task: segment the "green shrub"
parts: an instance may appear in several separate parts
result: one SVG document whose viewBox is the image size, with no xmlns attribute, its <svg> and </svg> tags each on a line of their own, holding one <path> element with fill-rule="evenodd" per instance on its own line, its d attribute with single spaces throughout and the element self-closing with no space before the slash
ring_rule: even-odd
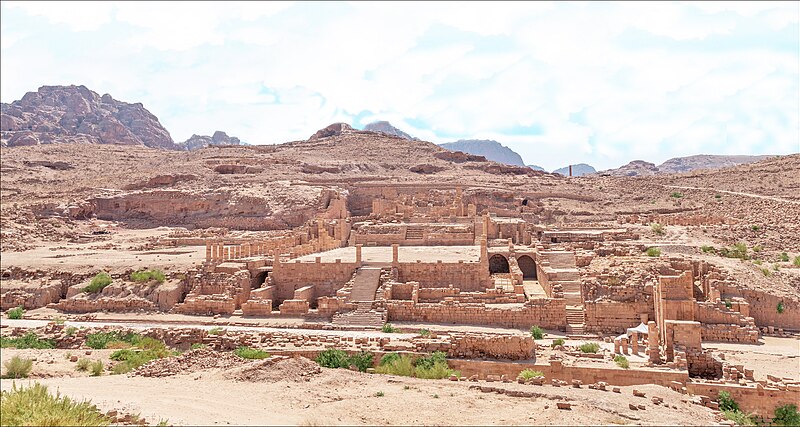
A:
<svg viewBox="0 0 800 427">
<path fill-rule="evenodd" d="M 721 199 L 722 195 L 721 197 L 721 194 L 715 194 L 715 199 Z"/>
<path fill-rule="evenodd" d="M 382 332 L 387 333 L 395 333 L 399 331 L 395 328 L 389 323 L 385 323 L 382 327 Z"/>
<path fill-rule="evenodd" d="M 796 405 L 792 404 L 787 404 L 774 409 L 773 423 L 780 426 L 800 426 L 800 414 Z"/>
<path fill-rule="evenodd" d="M 624 356 L 620 355 L 616 355 L 614 358 L 614 362 L 620 367 L 624 369 L 629 369 L 629 363 L 628 359 Z"/>
<path fill-rule="evenodd" d="M 600 350 L 600 345 L 597 343 L 584 343 L 579 346 L 579 350 L 584 353 L 596 353 Z"/>
<path fill-rule="evenodd" d="M 83 291 L 89 293 L 99 293 L 104 288 L 112 283 L 112 279 L 110 275 L 106 272 L 102 272 L 95 275 L 88 286 L 84 287 Z"/>
<path fill-rule="evenodd" d="M 204 349 L 208 347 L 204 344 L 200 343 L 194 343 L 191 345 L 191 349 L 193 350 L 200 349 Z"/>
<path fill-rule="evenodd" d="M 222 334 L 223 330 L 223 328 L 221 327 L 212 327 L 208 332 L 209 335 L 218 335 Z"/>
<path fill-rule="evenodd" d="M 683 194 L 680 192 L 672 192 L 670 195 L 670 197 L 675 198 L 679 198 L 683 197 Z"/>
<path fill-rule="evenodd" d="M 428 379 L 437 379 L 446 378 L 454 374 L 459 375 L 459 373 L 449 368 L 447 364 L 446 353 L 439 351 L 437 351 L 428 356 L 417 358 L 414 362 L 414 375 L 419 378 Z"/>
<path fill-rule="evenodd" d="M 7 315 L 8 319 L 22 319 L 24 312 L 24 308 L 20 306 L 15 308 L 10 309 L 7 311 Z"/>
<path fill-rule="evenodd" d="M 103 373 L 104 366 L 103 362 L 101 360 L 97 360 L 93 362 L 92 362 L 90 366 L 90 375 L 93 376 L 99 376 Z"/>
<path fill-rule="evenodd" d="M 782 301 L 781 301 L 777 303 L 776 309 L 777 313 L 782 314 L 784 311 L 785 310 L 784 305 Z"/>
<path fill-rule="evenodd" d="M 366 372 L 367 369 L 373 367 L 373 354 L 365 351 L 362 351 L 349 357 L 348 364 L 348 369 L 350 365 L 356 366 L 360 372 Z"/>
<path fill-rule="evenodd" d="M 562 346 L 565 344 L 565 340 L 561 338 L 556 338 L 558 339 L 554 339 L 551 345 L 551 347 Z"/>
<path fill-rule="evenodd" d="M 658 257 L 661 255 L 661 251 L 660 248 L 655 247 L 651 247 L 646 250 L 646 252 L 647 256 L 652 257 Z"/>
<path fill-rule="evenodd" d="M 544 331 L 538 326 L 534 325 L 530 329 L 531 336 L 536 340 L 543 339 L 544 335 Z"/>
<path fill-rule="evenodd" d="M 380 391 L 376 392 L 375 396 L 378 397 L 382 397 L 384 396 L 384 392 Z"/>
<path fill-rule="evenodd" d="M 757 232 L 760 230 L 760 226 L 756 225 L 752 225 L 751 228 L 752 231 Z"/>
<path fill-rule="evenodd" d="M 731 309 L 732 307 L 732 302 L 728 299 L 724 300 L 724 302 L 727 309 Z"/>
<path fill-rule="evenodd" d="M 796 256 L 793 261 L 793 265 L 797 267 L 800 267 L 800 256 Z"/>
<path fill-rule="evenodd" d="M 349 357 L 345 351 L 336 349 L 328 349 L 319 353 L 315 360 L 320 366 L 330 368 L 349 368 Z"/>
<path fill-rule="evenodd" d="M 752 262 L 757 265 L 762 265 L 764 261 L 757 259 Z"/>
<path fill-rule="evenodd" d="M 716 253 L 716 249 L 712 246 L 708 246 L 704 245 L 705 246 L 701 246 L 701 251 L 704 253 Z"/>
<path fill-rule="evenodd" d="M 753 426 L 757 425 L 752 415 L 749 415 L 739 410 L 733 411 L 730 410 L 726 411 L 722 411 L 723 416 L 727 419 L 734 422 L 738 426 Z"/>
<path fill-rule="evenodd" d="M 732 398 L 729 392 L 725 391 L 720 391 L 718 395 L 719 409 L 722 411 L 739 411 L 740 409 L 737 402 Z"/>
<path fill-rule="evenodd" d="M 415 360 L 414 364 L 416 367 L 420 367 L 424 369 L 428 369 L 432 368 L 435 364 L 443 362 L 446 363 L 446 353 L 439 351 L 435 351 L 428 356 L 420 357 Z"/>
<path fill-rule="evenodd" d="M 176 353 L 169 350 L 165 348 L 133 349 L 123 349 L 113 352 L 109 358 L 120 363 L 114 364 L 113 373 L 117 374 L 129 372 L 153 360 L 168 357 Z"/>
<path fill-rule="evenodd" d="M 775 272 L 776 270 L 776 272 L 780 270 L 780 266 L 777 264 L 773 264 L 773 267 L 772 267 Z"/>
<path fill-rule="evenodd" d="M 415 369 L 411 358 L 406 355 L 400 355 L 397 353 L 388 353 L 382 357 L 380 364 L 376 369 L 376 373 L 403 376 L 413 376 L 415 372 Z"/>
<path fill-rule="evenodd" d="M 46 386 L 36 383 L 31 386 L 18 388 L 14 383 L 11 390 L 0 393 L 0 425 L 7 426 L 45 425 L 58 426 L 108 426 L 112 421 L 105 416 L 93 405 L 88 401 L 78 402 L 62 396 L 57 392 L 55 396 L 49 393 Z"/>
<path fill-rule="evenodd" d="M 264 359 L 269 357 L 269 353 L 265 351 L 259 349 L 255 349 L 246 346 L 242 346 L 237 348 L 234 353 L 238 356 L 244 359 Z"/>
<path fill-rule="evenodd" d="M 732 258 L 736 258 L 745 260 L 750 258 L 747 254 L 747 247 L 744 243 L 739 243 L 735 244 L 732 248 L 726 248 L 724 247 L 719 250 L 719 254 L 725 257 Z"/>
<path fill-rule="evenodd" d="M 89 366 L 91 362 L 89 359 L 85 358 L 81 358 L 77 361 L 76 366 L 76 370 L 82 372 L 88 371 L 89 370 Z"/>
<path fill-rule="evenodd" d="M 112 375 L 120 375 L 128 373 L 134 369 L 129 364 L 125 363 L 116 363 L 112 368 Z"/>
<path fill-rule="evenodd" d="M 161 270 L 155 269 L 153 270 L 141 270 L 134 272 L 130 273 L 130 280 L 139 283 L 145 283 L 153 280 L 159 283 L 163 283 L 165 280 L 165 275 Z"/>
<path fill-rule="evenodd" d="M 18 356 L 14 356 L 8 361 L 4 365 L 6 368 L 6 373 L 3 378 L 9 378 L 13 379 L 26 378 L 28 377 L 31 371 L 33 362 L 31 359 L 23 358 Z"/>
<path fill-rule="evenodd" d="M 752 248 L 753 252 L 754 252 L 758 253 L 762 251 L 762 249 L 763 249 L 761 245 L 757 245 Z"/>
<path fill-rule="evenodd" d="M 65 328 L 65 332 L 66 336 L 71 336 L 78 330 L 77 328 L 72 326 L 69 326 Z"/>
<path fill-rule="evenodd" d="M 544 374 L 540 371 L 538 371 L 530 369 L 526 369 L 521 372 L 518 376 L 523 378 L 526 381 L 532 378 L 539 377 L 544 377 Z"/>
<path fill-rule="evenodd" d="M 66 320 L 58 316 L 53 318 L 53 322 L 57 325 L 64 325 Z"/>
<path fill-rule="evenodd" d="M 141 335 L 130 332 L 125 333 L 117 331 L 113 331 L 111 332 L 101 332 L 88 334 L 86 338 L 86 345 L 94 349 L 105 349 L 111 343 L 120 342 L 132 345 L 134 345 L 139 342 L 143 338 Z M 119 348 L 118 344 L 113 346 Z"/>
<path fill-rule="evenodd" d="M 431 334 L 429 330 L 424 328 L 419 330 L 419 335 L 424 336 L 422 337 L 427 337 Z"/>
<path fill-rule="evenodd" d="M 663 224 L 657 223 L 651 223 L 651 228 L 654 233 L 658 235 L 664 235 L 665 233 L 665 227 Z"/>
<path fill-rule="evenodd" d="M 786 252 L 782 252 L 779 257 L 779 260 L 782 262 L 788 262 L 790 259 L 789 255 Z"/>
<path fill-rule="evenodd" d="M 32 349 L 50 349 L 55 348 L 55 341 L 51 339 L 39 339 L 37 335 L 33 332 L 29 332 L 24 335 L 16 338 L 6 337 L 0 337 L 0 347 L 3 348 Z"/>
<path fill-rule="evenodd" d="M 762 274 L 766 277 L 769 277 L 771 274 L 770 270 L 767 268 L 761 268 L 761 270 Z"/>
</svg>

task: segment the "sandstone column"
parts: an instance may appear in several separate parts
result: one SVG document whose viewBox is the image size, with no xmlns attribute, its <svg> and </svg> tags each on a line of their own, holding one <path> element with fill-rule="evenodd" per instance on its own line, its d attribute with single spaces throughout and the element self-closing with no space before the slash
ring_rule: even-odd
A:
<svg viewBox="0 0 800 427">
<path fill-rule="evenodd" d="M 631 337 L 632 351 L 633 355 L 638 355 L 639 351 L 639 336 L 638 332 L 633 332 Z"/>
<path fill-rule="evenodd" d="M 206 242 L 206 262 L 211 262 L 212 260 L 212 256 L 211 243 L 207 241 Z"/>
<path fill-rule="evenodd" d="M 362 244 L 357 244 L 356 247 L 356 265 L 357 267 L 361 267 L 362 263 Z"/>
<path fill-rule="evenodd" d="M 392 266 L 397 267 L 399 263 L 399 244 L 394 243 L 396 244 L 392 244 L 392 257 L 393 255 Z"/>
<path fill-rule="evenodd" d="M 654 321 L 648 321 L 648 351 L 649 361 L 652 363 L 660 363 L 659 342 L 658 329 Z"/>
</svg>

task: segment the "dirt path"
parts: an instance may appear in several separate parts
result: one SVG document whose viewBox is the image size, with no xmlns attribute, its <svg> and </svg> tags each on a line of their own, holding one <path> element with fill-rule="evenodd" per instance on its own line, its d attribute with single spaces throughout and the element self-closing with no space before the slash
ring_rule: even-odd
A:
<svg viewBox="0 0 800 427">
<path fill-rule="evenodd" d="M 800 201 L 796 200 L 791 200 L 773 196 L 768 196 L 750 193 L 730 191 L 726 190 L 720 190 L 712 188 L 686 186 L 664 185 L 664 187 L 670 188 L 683 189 L 702 190 L 713 191 L 719 193 L 723 193 L 742 196 L 763 199 L 786 203 L 796 204 L 800 205 Z"/>
</svg>

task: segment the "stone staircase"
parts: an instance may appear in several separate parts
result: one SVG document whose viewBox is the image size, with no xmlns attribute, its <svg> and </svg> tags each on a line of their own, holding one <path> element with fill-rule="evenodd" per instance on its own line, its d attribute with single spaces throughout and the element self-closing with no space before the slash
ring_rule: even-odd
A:
<svg viewBox="0 0 800 427">
<path fill-rule="evenodd" d="M 568 336 L 581 336 L 585 335 L 585 310 L 581 290 L 581 284 L 578 280 L 562 281 L 561 283 L 564 294 L 566 309 L 566 331 Z"/>
<path fill-rule="evenodd" d="M 356 309 L 349 312 L 335 314 L 332 319 L 332 324 L 341 327 L 351 327 L 380 328 L 385 322 L 385 312 L 381 310 L 377 310 L 373 308 L 376 292 L 380 284 L 381 269 L 377 267 L 361 267 L 354 276 L 352 290 L 349 297 L 349 302 L 355 304 Z"/>
<path fill-rule="evenodd" d="M 424 228 L 417 226 L 408 226 L 406 230 L 406 240 L 422 240 L 424 233 Z"/>
</svg>

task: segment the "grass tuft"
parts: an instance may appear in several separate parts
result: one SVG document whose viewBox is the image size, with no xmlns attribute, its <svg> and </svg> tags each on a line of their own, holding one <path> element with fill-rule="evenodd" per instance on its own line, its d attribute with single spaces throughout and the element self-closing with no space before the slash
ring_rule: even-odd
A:
<svg viewBox="0 0 800 427">
<path fill-rule="evenodd" d="M 387 333 L 395 333 L 399 331 L 389 323 L 385 323 L 382 327 L 382 332 Z"/>
<path fill-rule="evenodd" d="M 269 353 L 265 351 L 245 346 L 242 346 L 237 348 L 234 352 L 236 355 L 244 359 L 256 360 L 259 359 L 264 359 L 269 357 Z"/>
<path fill-rule="evenodd" d="M 651 247 L 646 250 L 646 255 L 650 257 L 658 257 L 661 255 L 661 251 L 660 248 L 655 247 Z"/>
<path fill-rule="evenodd" d="M 29 332 L 22 336 L 15 338 L 0 336 L 0 348 L 34 349 L 50 349 L 55 348 L 55 341 L 51 339 L 39 339 L 37 335 L 33 332 Z"/>
<path fill-rule="evenodd" d="M 593 353 L 593 354 L 598 352 L 601 346 L 597 343 L 587 343 L 589 342 L 581 344 L 578 348 L 581 352 L 586 353 Z"/>
<path fill-rule="evenodd" d="M 533 339 L 538 340 L 543 339 L 544 335 L 544 331 L 539 326 L 535 325 L 530 327 L 530 332 Z"/>
<path fill-rule="evenodd" d="M 101 292 L 104 288 L 112 283 L 112 278 L 107 272 L 101 272 L 95 275 L 88 286 L 84 287 L 83 291 L 89 293 L 97 293 Z"/>
<path fill-rule="evenodd" d="M 523 378 L 526 381 L 532 378 L 539 377 L 544 377 L 544 374 L 540 371 L 538 371 L 530 369 L 526 369 L 521 372 L 518 376 Z"/>
<path fill-rule="evenodd" d="M 24 426 L 31 425 L 54 426 L 108 426 L 112 421 L 105 416 L 93 405 L 88 401 L 77 402 L 57 392 L 55 396 L 49 393 L 46 386 L 37 383 L 31 386 L 17 388 L 16 384 L 11 385 L 13 389 L 0 393 L 0 425 L 7 426 Z"/>
<path fill-rule="evenodd" d="M 153 280 L 160 284 L 165 281 L 165 275 L 161 270 L 155 269 L 153 270 L 141 270 L 130 273 L 130 280 L 139 283 L 146 283 Z"/>
<path fill-rule="evenodd" d="M 614 362 L 620 367 L 624 369 L 629 369 L 629 363 L 628 359 L 624 356 L 620 355 L 616 355 L 614 358 Z"/>
<path fill-rule="evenodd" d="M 556 338 L 558 339 L 554 339 L 551 345 L 551 347 L 562 346 L 565 344 L 565 340 L 562 338 Z"/>
<path fill-rule="evenodd" d="M 8 319 L 22 319 L 24 312 L 24 308 L 20 306 L 15 308 L 10 309 L 7 311 L 7 315 Z"/>
<path fill-rule="evenodd" d="M 2 378 L 16 379 L 28 377 L 32 369 L 33 360 L 16 356 L 15 356 L 5 363 L 6 373 Z"/>
</svg>

